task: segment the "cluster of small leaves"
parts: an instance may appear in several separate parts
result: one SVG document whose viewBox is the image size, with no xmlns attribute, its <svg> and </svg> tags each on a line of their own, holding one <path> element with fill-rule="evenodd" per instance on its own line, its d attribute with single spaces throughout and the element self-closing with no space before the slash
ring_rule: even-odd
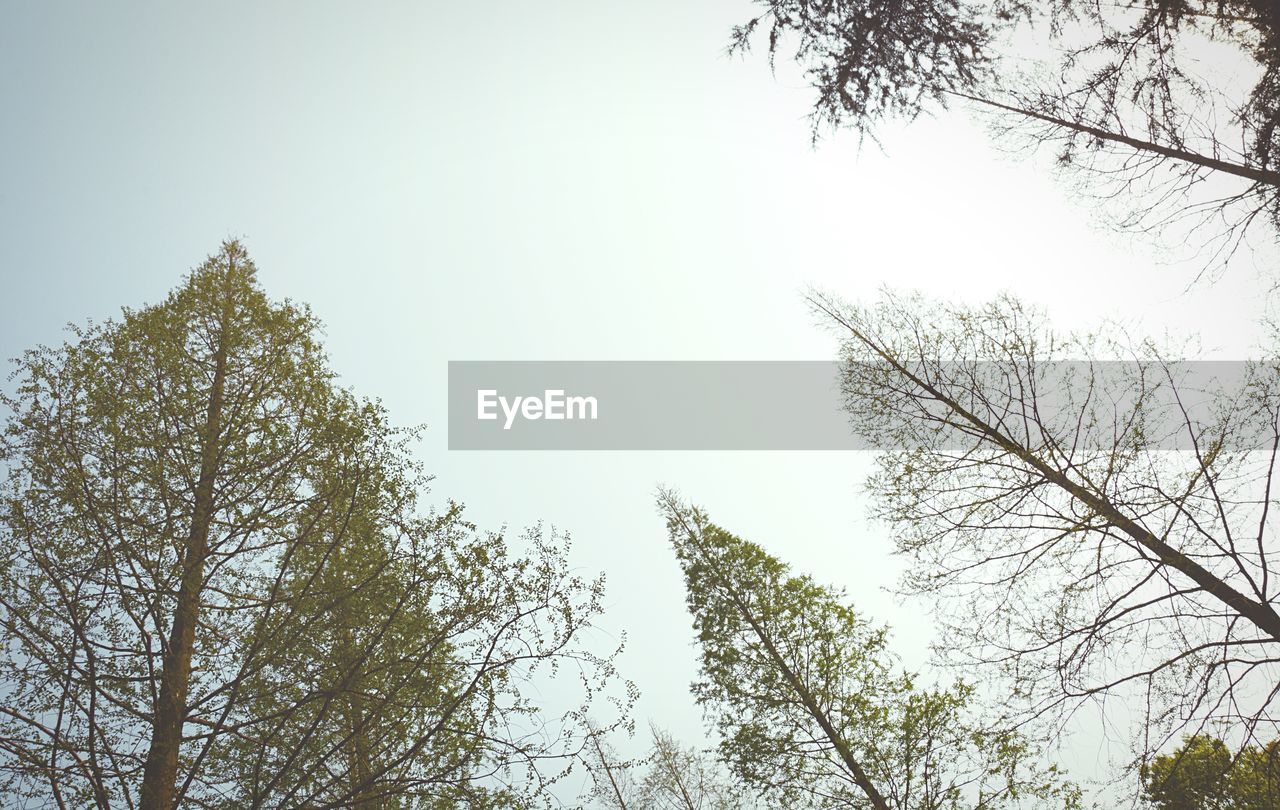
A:
<svg viewBox="0 0 1280 810">
<path fill-rule="evenodd" d="M 765 12 L 733 30 L 730 52 L 746 52 L 761 25 L 768 29 L 768 50 L 771 64 L 780 48 L 794 37 L 794 58 L 803 65 L 817 93 L 813 114 L 816 132 L 822 126 L 846 123 L 864 134 L 872 134 L 875 126 L 886 118 L 916 116 L 928 100 L 944 101 L 944 91 L 974 87 L 989 64 L 988 50 L 995 26 L 980 7 L 957 0 L 762 0 Z"/>
<path fill-rule="evenodd" d="M 1176 750 L 1156 758 L 1141 770 L 1144 797 L 1155 810 L 1271 810 L 1280 805 L 1280 743 L 1274 741 L 1262 746 L 1248 746 L 1234 753 L 1222 740 L 1204 735 L 1186 737 Z"/>
</svg>

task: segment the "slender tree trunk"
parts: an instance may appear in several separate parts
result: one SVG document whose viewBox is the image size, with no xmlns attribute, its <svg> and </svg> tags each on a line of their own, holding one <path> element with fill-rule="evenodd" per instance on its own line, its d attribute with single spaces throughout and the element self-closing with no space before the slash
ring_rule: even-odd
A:
<svg viewBox="0 0 1280 810">
<path fill-rule="evenodd" d="M 618 804 L 619 810 L 630 810 L 620 786 L 615 778 L 612 768 L 609 763 L 606 753 L 593 727 L 591 739 L 601 763 Z"/>
<path fill-rule="evenodd" d="M 162 662 L 160 690 L 154 713 L 152 737 L 145 766 L 139 805 L 140 810 L 171 810 L 174 805 L 179 750 L 186 713 L 195 631 L 198 622 L 205 561 L 213 512 L 213 493 L 218 461 L 226 369 L 227 320 L 224 316 L 215 356 L 215 374 L 209 398 L 191 528 L 184 548 L 181 580 L 167 649 Z M 228 271 L 234 271 L 234 257 Z M 229 302 L 224 302 L 224 314 Z"/>
<path fill-rule="evenodd" d="M 1105 141 L 1122 144 L 1141 152 L 1149 153 L 1248 179 L 1265 185 L 1280 186 L 1280 172 L 1226 161 L 1191 151 L 1166 146 L 1024 108 L 956 91 L 946 91 L 952 95 L 991 107 L 1025 116 L 1057 127 L 1091 135 Z"/>
<path fill-rule="evenodd" d="M 855 782 L 877 810 L 890 810 L 888 803 L 875 786 L 852 752 L 847 743 L 808 689 L 777 650 L 771 638 L 757 622 L 749 607 L 738 598 L 737 593 L 731 593 L 733 599 L 772 659 L 801 700 L 806 709 L 819 725 L 850 772 Z"/>
<path fill-rule="evenodd" d="M 374 788 L 372 762 L 369 750 L 368 729 L 369 721 L 365 714 L 363 697 L 360 691 L 359 679 L 355 674 L 359 665 L 352 667 L 351 683 L 344 683 L 344 699 L 347 716 L 349 738 L 346 744 L 349 773 L 351 778 L 351 806 L 368 810 L 378 810 L 385 805 Z M 344 625 L 341 633 L 343 649 L 341 657 L 342 661 L 359 661 L 361 655 L 349 626 Z"/>
<path fill-rule="evenodd" d="M 667 740 L 659 740 L 657 746 L 664 764 L 668 769 L 686 810 L 698 810 L 681 777 L 679 765 L 674 759 L 674 753 L 671 746 Z"/>
<path fill-rule="evenodd" d="M 374 810 L 383 806 L 381 799 L 377 798 L 372 785 L 371 774 L 372 770 L 367 741 L 366 719 L 363 713 L 363 702 L 358 694 L 349 691 L 346 696 L 350 740 L 348 744 L 348 765 L 351 775 L 352 806 Z"/>
</svg>

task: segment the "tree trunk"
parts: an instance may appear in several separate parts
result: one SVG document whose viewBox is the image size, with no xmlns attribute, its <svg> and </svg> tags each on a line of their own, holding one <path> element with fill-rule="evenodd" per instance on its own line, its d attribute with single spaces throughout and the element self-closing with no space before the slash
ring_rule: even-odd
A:
<svg viewBox="0 0 1280 810">
<path fill-rule="evenodd" d="M 364 702 L 357 673 L 363 658 L 349 626 L 344 623 L 341 634 L 342 644 L 341 660 L 353 662 L 341 688 L 343 689 L 349 737 L 346 743 L 352 806 L 366 810 L 380 810 L 384 805 L 373 785 L 374 778 L 369 748 L 369 722 L 364 710 Z"/>
<path fill-rule="evenodd" d="M 878 790 L 830 719 L 809 690 L 787 663 L 772 642 L 771 638 L 758 623 L 755 616 L 734 591 L 729 590 L 731 597 L 762 643 L 770 657 L 794 690 L 809 713 L 819 725 L 849 771 L 854 781 L 867 797 L 876 810 L 890 810 L 888 803 Z"/>
<path fill-rule="evenodd" d="M 209 398 L 191 528 L 183 551 L 182 574 L 168 645 L 162 662 L 160 690 L 154 712 L 152 737 L 145 765 L 139 805 L 140 810 L 171 810 L 176 803 L 175 790 L 179 750 L 186 713 L 195 631 L 198 622 L 205 561 L 213 512 L 213 493 L 218 461 L 226 368 L 226 331 L 228 319 L 224 317 L 215 356 L 215 374 Z M 233 257 L 228 271 L 234 271 Z M 224 314 L 229 306 L 228 300 L 224 305 Z"/>
</svg>

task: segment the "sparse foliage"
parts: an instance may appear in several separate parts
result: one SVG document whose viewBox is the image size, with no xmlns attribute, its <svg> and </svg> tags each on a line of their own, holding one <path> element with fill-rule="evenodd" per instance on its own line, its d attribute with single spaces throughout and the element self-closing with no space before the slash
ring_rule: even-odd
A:
<svg viewBox="0 0 1280 810">
<path fill-rule="evenodd" d="M 650 725 L 651 746 L 646 756 L 636 761 L 619 760 L 611 748 L 598 735 L 593 742 L 593 756 L 590 761 L 594 784 L 591 794 L 596 806 L 628 810 L 745 810 L 760 806 L 750 791 L 732 777 L 712 753 L 683 745 L 670 734 L 655 725 Z"/>
<path fill-rule="evenodd" d="M 854 431 L 884 450 L 870 484 L 878 515 L 891 526 L 899 552 L 910 558 L 906 590 L 938 597 L 941 647 L 954 663 L 1004 671 L 1014 697 L 1027 700 L 1030 715 L 1064 721 L 1084 705 L 1114 698 L 1140 709 L 1132 729 L 1139 762 L 1185 732 L 1221 724 L 1238 744 L 1273 737 L 1280 641 L 1269 517 L 1280 432 L 1280 377 L 1273 362 L 1234 364 L 1231 377 L 1198 379 L 1148 345 L 1055 333 L 1038 314 L 1007 298 L 976 309 L 887 294 L 877 307 L 853 307 L 817 295 L 811 301 L 842 338 L 846 405 Z"/>
</svg>

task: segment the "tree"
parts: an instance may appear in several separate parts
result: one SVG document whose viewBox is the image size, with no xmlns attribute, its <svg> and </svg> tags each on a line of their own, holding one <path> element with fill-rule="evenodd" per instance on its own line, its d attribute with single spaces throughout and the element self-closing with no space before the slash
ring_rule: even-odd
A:
<svg viewBox="0 0 1280 810">
<path fill-rule="evenodd" d="M 579 647 L 574 641 L 600 609 L 601 584 L 568 575 L 567 540 L 535 527 L 522 540 L 529 553 L 515 556 L 502 535 L 477 533 L 456 508 L 432 519 L 406 544 L 370 549 L 352 545 L 324 550 L 333 559 L 299 565 L 294 579 L 305 605 L 271 629 L 274 644 L 259 670 L 245 685 L 244 719 L 212 759 L 209 770 L 235 789 L 223 791 L 226 808 L 291 806 L 322 807 L 526 807 L 551 800 L 548 788 L 580 754 L 587 738 L 579 721 L 613 672 L 611 662 Z M 581 701 L 560 717 L 525 693 L 552 666 L 573 666 L 586 692 Z M 550 774 L 540 770 L 547 762 L 560 763 Z"/>
<path fill-rule="evenodd" d="M 1222 723 L 1243 743 L 1272 733 L 1280 639 L 1269 523 L 1273 476 L 1280 444 L 1280 379 L 1275 362 L 1239 363 L 1217 376 L 1166 360 L 1157 347 L 1099 335 L 1074 336 L 1057 333 L 1035 312 L 1006 297 L 976 309 L 888 294 L 874 307 L 848 306 L 816 294 L 810 302 L 841 336 L 844 399 L 854 431 L 880 450 L 877 472 L 869 483 L 877 515 L 891 525 L 898 551 L 911 560 L 904 584 L 908 592 L 937 597 L 943 649 L 953 663 L 1006 674 L 1015 698 L 1026 700 L 1029 716 L 1063 721 L 1085 704 L 1126 697 L 1143 712 L 1133 729 L 1139 763 L 1184 731 Z"/>
<path fill-rule="evenodd" d="M 977 720 L 971 688 L 961 684 L 937 690 L 919 687 L 913 674 L 899 671 L 887 645 L 887 631 L 864 620 L 848 605 L 843 592 L 792 573 L 785 563 L 709 522 L 705 515 L 665 493 L 659 499 L 686 583 L 688 604 L 701 653 L 701 676 L 693 691 L 721 735 L 720 753 L 734 774 L 774 805 L 810 800 L 821 806 L 871 807 L 880 810 L 1078 806 L 1078 792 L 1061 780 L 1054 767 L 1038 768 L 1029 742 L 1016 732 L 987 727 Z"/>
<path fill-rule="evenodd" d="M 1220 739 L 1203 736 L 1191 736 L 1175 751 L 1157 758 L 1142 770 L 1144 797 L 1157 810 L 1268 810 L 1280 805 L 1280 750 L 1275 741 L 1263 746 L 1248 746 L 1236 756 Z"/>
<path fill-rule="evenodd" d="M 509 554 L 502 536 L 476 533 L 456 511 L 422 518 L 415 503 L 427 480 L 408 453 L 409 433 L 391 428 L 383 410 L 337 387 L 315 335 L 320 325 L 304 306 L 268 301 L 243 246 L 228 241 L 160 304 L 124 313 L 120 321 L 75 328 L 71 343 L 27 352 L 19 362 L 1 451 L 7 475 L 0 503 L 0 620 L 7 648 L 0 664 L 0 791 L 56 806 L 258 806 L 308 801 L 310 806 L 435 806 L 461 791 L 497 801 L 518 788 L 504 772 L 575 753 L 572 735 L 512 737 L 522 716 L 534 735 L 541 712 L 519 693 L 531 668 L 561 660 L 580 668 L 586 694 L 613 673 L 611 662 L 580 648 L 579 633 L 598 612 L 601 584 L 570 575 L 561 544 L 535 533 L 528 553 Z"/>
<path fill-rule="evenodd" d="M 651 723 L 651 747 L 647 755 L 639 761 L 619 761 L 599 734 L 594 738 L 591 771 L 594 783 L 591 795 L 599 806 L 627 810 L 741 810 L 759 806 L 751 792 L 736 782 L 708 752 L 683 745 L 669 733 Z"/>
<path fill-rule="evenodd" d="M 717 763 L 701 751 L 683 746 L 669 734 L 655 727 L 651 729 L 654 744 L 650 757 L 651 765 L 642 783 L 641 800 L 636 806 L 658 810 L 738 810 L 752 805 L 748 795 L 721 773 Z"/>
<path fill-rule="evenodd" d="M 1140 189 L 1155 196 L 1131 201 L 1129 225 L 1154 228 L 1175 220 L 1215 221 L 1222 247 L 1232 251 L 1259 216 L 1280 224 L 1280 14 L 1270 0 L 1139 0 L 1116 3 L 1010 0 L 965 3 L 954 0 L 758 0 L 764 11 L 734 30 L 730 51 L 748 51 L 758 30 L 766 27 L 770 62 L 789 42 L 817 94 L 813 112 L 815 130 L 846 125 L 871 138 L 884 121 L 962 102 L 997 115 L 1038 142 L 1056 144 L 1059 165 L 1081 167 L 1107 184 L 1105 194 L 1127 196 Z M 1204 61 L 1238 60 L 1245 87 L 1206 73 Z M 1216 177 L 1230 178 L 1232 183 L 1206 183 Z"/>
</svg>

